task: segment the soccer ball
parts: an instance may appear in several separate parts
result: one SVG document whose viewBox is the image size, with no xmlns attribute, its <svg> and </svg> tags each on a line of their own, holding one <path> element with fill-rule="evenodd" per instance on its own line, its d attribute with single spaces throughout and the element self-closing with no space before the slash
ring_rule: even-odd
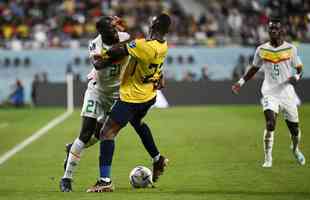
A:
<svg viewBox="0 0 310 200">
<path fill-rule="evenodd" d="M 132 170 L 129 175 L 130 184 L 135 188 L 145 188 L 150 186 L 153 184 L 152 179 L 152 172 L 149 168 L 142 166 L 138 166 L 133 169 Z"/>
</svg>

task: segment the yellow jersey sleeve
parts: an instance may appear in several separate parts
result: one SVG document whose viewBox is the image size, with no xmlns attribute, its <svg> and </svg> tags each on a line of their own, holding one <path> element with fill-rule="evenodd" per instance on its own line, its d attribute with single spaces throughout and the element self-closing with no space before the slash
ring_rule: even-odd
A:
<svg viewBox="0 0 310 200">
<path fill-rule="evenodd" d="M 127 44 L 127 48 L 129 55 L 143 62 L 149 62 L 155 58 L 156 53 L 152 46 L 150 44 L 149 45 L 145 39 L 136 39 Z"/>
</svg>

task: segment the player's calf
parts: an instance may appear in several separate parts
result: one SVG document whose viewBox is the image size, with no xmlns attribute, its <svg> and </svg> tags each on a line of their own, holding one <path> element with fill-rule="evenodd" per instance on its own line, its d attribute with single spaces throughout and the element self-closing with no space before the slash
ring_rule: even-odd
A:
<svg viewBox="0 0 310 200">
<path fill-rule="evenodd" d="M 65 145 L 66 159 L 65 157 L 63 168 L 64 166 L 64 170 L 65 172 L 66 168 L 69 156 L 72 145 L 72 143 L 68 144 Z"/>
<path fill-rule="evenodd" d="M 299 128 L 299 124 L 295 122 L 292 122 L 288 120 L 286 120 L 286 123 L 291 135 L 292 147 L 293 154 L 296 151 L 298 151 L 298 147 L 300 140 L 301 132 Z"/>
</svg>

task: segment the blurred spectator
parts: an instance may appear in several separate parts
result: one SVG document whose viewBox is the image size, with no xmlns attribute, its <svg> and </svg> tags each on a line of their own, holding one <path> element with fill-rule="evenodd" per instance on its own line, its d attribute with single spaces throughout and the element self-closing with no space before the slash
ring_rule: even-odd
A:
<svg viewBox="0 0 310 200">
<path fill-rule="evenodd" d="M 32 82 L 31 89 L 31 95 L 32 105 L 35 106 L 37 105 L 37 89 L 39 82 L 40 84 L 40 79 L 38 74 L 35 74 Z"/>
<path fill-rule="evenodd" d="M 42 72 L 41 77 L 42 75 L 42 83 L 48 83 L 49 82 L 48 77 L 48 76 L 47 72 Z"/>
<path fill-rule="evenodd" d="M 169 13 L 172 19 L 172 24 L 168 39 L 170 45 L 204 45 L 211 47 L 222 45 L 240 44 L 253 46 L 263 42 L 267 39 L 267 32 L 265 26 L 268 21 L 268 16 L 273 15 L 280 15 L 286 25 L 287 33 L 287 40 L 292 40 L 302 42 L 310 42 L 310 1 L 302 0 L 275 0 L 271 1 L 263 0 L 242 0 L 198 1 L 205 5 L 206 11 L 202 16 L 196 19 L 192 14 L 186 13 L 187 10 L 182 8 L 177 0 L 142 0 L 93 0 L 89 1 L 71 0 L 60 1 L 60 0 L 49 1 L 45 0 L 26 0 L 28 1 L 15 0 L 7 1 L 0 1 L 0 44 L 7 48 L 21 49 L 22 48 L 45 48 L 49 47 L 58 48 L 78 48 L 82 46 L 86 47 L 89 39 L 93 37 L 96 32 L 95 26 L 95 22 L 101 15 L 117 15 L 123 18 L 127 23 L 129 32 L 135 37 L 142 37 L 148 31 L 147 26 L 150 18 L 160 12 L 164 11 Z M 31 45 L 24 41 L 31 41 Z"/>
<path fill-rule="evenodd" d="M 68 62 L 66 69 L 66 74 L 72 74 L 73 72 L 72 65 L 69 63 Z"/>
<path fill-rule="evenodd" d="M 240 15 L 239 11 L 235 8 L 233 9 L 229 12 L 228 19 L 227 19 L 229 27 L 231 30 L 231 32 L 233 36 L 235 35 L 239 35 L 240 33 L 240 29 L 243 21 L 242 20 L 241 13 Z"/>
<path fill-rule="evenodd" d="M 205 66 L 201 68 L 201 80 L 209 80 L 208 67 L 208 65 L 205 65 Z"/>
<path fill-rule="evenodd" d="M 22 84 L 20 80 L 18 80 L 17 79 L 16 84 L 14 87 L 14 91 L 10 94 L 9 99 L 10 104 L 11 104 L 16 107 L 20 107 L 24 106 L 24 89 Z"/>
<path fill-rule="evenodd" d="M 190 71 L 185 71 L 183 76 L 182 81 L 186 81 L 190 82 L 195 81 L 196 77 L 196 74 Z"/>
<path fill-rule="evenodd" d="M 239 80 L 245 73 L 246 68 L 248 64 L 247 61 L 246 57 L 244 55 L 240 55 L 238 61 L 233 70 L 232 76 L 232 80 L 235 81 Z"/>
</svg>

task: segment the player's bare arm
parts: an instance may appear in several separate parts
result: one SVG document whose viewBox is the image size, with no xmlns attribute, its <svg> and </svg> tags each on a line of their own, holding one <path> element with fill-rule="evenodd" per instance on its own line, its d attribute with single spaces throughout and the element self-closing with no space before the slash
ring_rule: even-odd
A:
<svg viewBox="0 0 310 200">
<path fill-rule="evenodd" d="M 241 88 L 245 83 L 246 82 L 251 79 L 252 79 L 254 75 L 258 72 L 259 68 L 255 66 L 252 66 L 247 72 L 239 81 L 232 85 L 232 91 L 236 94 L 238 94 Z"/>
<path fill-rule="evenodd" d="M 118 45 L 114 45 L 107 51 L 102 51 L 101 54 L 94 55 L 91 61 L 93 62 L 91 63 L 95 66 L 96 70 L 99 70 L 112 65 L 108 65 L 110 64 L 118 61 L 124 58 L 129 55 L 125 44 L 116 44 Z"/>
<path fill-rule="evenodd" d="M 106 68 L 107 66 L 111 66 L 111 62 L 107 60 L 104 60 L 101 56 L 97 55 L 95 55 L 91 58 L 91 62 L 95 69 L 98 70 Z"/>
</svg>

